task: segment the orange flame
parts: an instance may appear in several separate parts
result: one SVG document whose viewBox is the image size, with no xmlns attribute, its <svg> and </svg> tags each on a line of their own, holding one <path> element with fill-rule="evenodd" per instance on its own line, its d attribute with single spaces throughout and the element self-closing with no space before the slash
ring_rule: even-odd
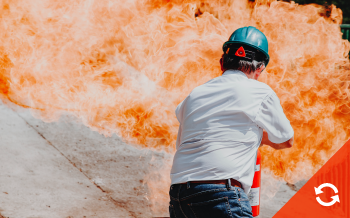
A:
<svg viewBox="0 0 350 218">
<path fill-rule="evenodd" d="M 293 181 L 311 176 L 350 136 L 349 62 L 346 57 L 350 48 L 349 42 L 341 39 L 340 25 L 343 13 L 334 6 L 326 10 L 318 5 L 301 6 L 297 4 L 268 0 L 247 1 L 239 0 L 206 1 L 186 0 L 100 1 L 45 0 L 3 0 L 0 6 L 1 13 L 0 34 L 0 98 L 10 106 L 10 102 L 32 109 L 36 116 L 46 121 L 56 121 L 63 111 L 68 111 L 81 119 L 84 124 L 107 136 L 116 133 L 129 142 L 148 148 L 174 151 L 178 125 L 174 112 L 176 105 L 195 87 L 220 74 L 219 59 L 222 53 L 221 46 L 235 29 L 249 25 L 255 26 L 265 33 L 270 43 L 271 62 L 261 79 L 272 87 L 280 97 L 282 105 L 295 130 L 296 138 L 294 148 L 283 151 L 275 151 L 266 147 L 262 148 L 263 164 L 277 176 L 288 181 Z"/>
</svg>

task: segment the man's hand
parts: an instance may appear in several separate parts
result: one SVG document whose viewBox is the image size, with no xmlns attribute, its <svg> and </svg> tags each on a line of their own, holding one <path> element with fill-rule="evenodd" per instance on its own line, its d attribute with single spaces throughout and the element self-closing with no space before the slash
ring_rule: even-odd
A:
<svg viewBox="0 0 350 218">
<path fill-rule="evenodd" d="M 285 142 L 277 144 L 272 142 L 268 139 L 268 134 L 264 129 L 263 133 L 263 137 L 262 138 L 261 145 L 259 146 L 265 145 L 263 144 L 268 145 L 277 150 L 288 148 L 291 148 L 293 146 L 294 140 L 294 136 L 290 139 Z"/>
</svg>

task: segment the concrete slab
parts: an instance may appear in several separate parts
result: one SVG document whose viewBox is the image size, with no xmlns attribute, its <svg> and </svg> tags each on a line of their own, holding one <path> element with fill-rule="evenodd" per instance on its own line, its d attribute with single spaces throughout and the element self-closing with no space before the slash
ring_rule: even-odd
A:
<svg viewBox="0 0 350 218">
<path fill-rule="evenodd" d="M 295 184 L 290 184 L 285 182 L 281 182 L 281 184 L 278 184 L 279 187 L 276 193 L 271 197 L 264 195 L 261 196 L 261 207 L 260 214 L 257 218 L 270 218 L 274 216 L 295 194 L 296 192 L 302 188 L 302 186 L 306 184 L 307 180 L 304 180 L 300 181 Z M 263 189 L 265 188 L 266 190 L 266 187 L 262 187 Z"/>
<path fill-rule="evenodd" d="M 149 191 L 145 179 L 151 172 L 157 171 L 161 168 L 163 161 L 168 161 L 173 156 L 164 152 L 158 152 L 145 149 L 139 149 L 124 142 L 119 136 L 106 137 L 94 131 L 87 127 L 70 115 L 63 115 L 59 122 L 47 123 L 35 118 L 27 111 L 19 112 L 19 116 L 23 118 L 31 127 L 53 145 L 92 181 L 112 199 L 118 207 L 125 209 L 132 217 L 148 217 L 163 215 L 153 213 L 151 209 L 151 203 L 149 200 Z M 166 214 L 168 210 L 168 202 L 164 202 L 163 210 Z M 170 178 L 169 171 L 163 173 Z"/>
<path fill-rule="evenodd" d="M 103 192 L 68 160 L 47 141 L 42 137 L 21 118 L 11 110 L 2 105 L 0 105 L 0 201 L 0 212 L 3 217 L 20 218 L 37 218 L 41 217 L 45 218 L 88 217 L 131 217 L 129 213 L 124 209 L 120 207 Z"/>
</svg>

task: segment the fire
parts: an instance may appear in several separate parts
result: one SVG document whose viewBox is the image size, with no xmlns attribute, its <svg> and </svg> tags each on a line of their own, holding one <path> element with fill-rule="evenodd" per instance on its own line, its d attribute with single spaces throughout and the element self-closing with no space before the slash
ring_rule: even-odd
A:
<svg viewBox="0 0 350 218">
<path fill-rule="evenodd" d="M 86 125 L 106 136 L 117 133 L 127 141 L 143 148 L 174 151 L 178 125 L 174 112 L 176 106 L 195 87 L 220 75 L 219 59 L 222 53 L 221 46 L 235 29 L 250 25 L 255 26 L 265 33 L 269 41 L 271 61 L 261 79 L 276 91 L 286 114 L 295 130 L 295 147 L 284 151 L 275 151 L 267 147 L 262 147 L 263 165 L 278 177 L 290 182 L 311 176 L 350 137 L 349 61 L 346 57 L 350 48 L 349 42 L 341 39 L 340 24 L 342 20 L 342 12 L 334 6 L 326 9 L 317 5 L 301 6 L 297 4 L 268 0 L 225 0 L 219 1 L 173 0 L 110 1 L 52 0 L 3 0 L 1 4 L 0 43 L 0 98 L 10 107 L 12 103 L 31 109 L 35 116 L 49 122 L 56 121 L 62 112 L 71 112 Z"/>
</svg>

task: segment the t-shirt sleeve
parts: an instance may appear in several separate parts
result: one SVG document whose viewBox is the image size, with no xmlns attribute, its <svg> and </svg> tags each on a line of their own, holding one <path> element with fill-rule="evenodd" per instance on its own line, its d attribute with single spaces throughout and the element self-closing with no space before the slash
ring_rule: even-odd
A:
<svg viewBox="0 0 350 218">
<path fill-rule="evenodd" d="M 267 131 L 269 140 L 274 143 L 282 143 L 288 140 L 293 137 L 294 133 L 293 129 L 289 121 L 285 115 L 281 106 L 280 101 L 276 94 L 273 91 L 265 97 L 261 104 L 256 116 L 255 121 L 256 124 Z"/>
</svg>

